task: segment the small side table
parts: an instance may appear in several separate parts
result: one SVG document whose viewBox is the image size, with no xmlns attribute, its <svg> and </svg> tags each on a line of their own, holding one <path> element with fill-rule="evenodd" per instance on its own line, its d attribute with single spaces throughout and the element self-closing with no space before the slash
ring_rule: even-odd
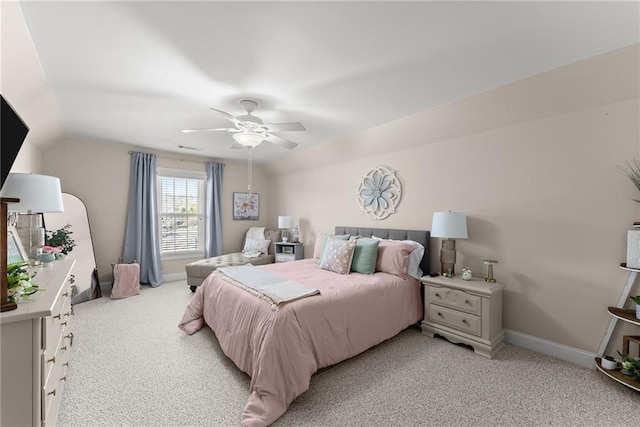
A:
<svg viewBox="0 0 640 427">
<path fill-rule="evenodd" d="M 455 343 L 462 343 L 472 346 L 475 352 L 488 358 L 492 358 L 503 346 L 504 338 L 504 330 L 502 326 L 502 291 L 505 286 L 497 282 L 489 283 L 479 278 L 473 278 L 467 282 L 460 278 L 434 277 L 424 276 L 421 280 L 425 287 L 424 298 L 425 315 L 421 324 L 422 332 L 432 337 L 436 334 L 442 336 Z"/>
<path fill-rule="evenodd" d="M 275 242 L 275 262 L 285 262 L 299 260 L 304 259 L 304 247 L 302 243 L 284 242 Z"/>
</svg>

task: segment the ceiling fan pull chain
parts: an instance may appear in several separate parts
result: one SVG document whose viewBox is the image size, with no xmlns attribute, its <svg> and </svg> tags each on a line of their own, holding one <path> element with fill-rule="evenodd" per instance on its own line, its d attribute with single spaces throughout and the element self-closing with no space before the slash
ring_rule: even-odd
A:
<svg viewBox="0 0 640 427">
<path fill-rule="evenodd" d="M 250 196 L 252 194 L 252 190 L 251 186 L 252 182 L 252 147 L 248 147 L 248 192 Z"/>
</svg>

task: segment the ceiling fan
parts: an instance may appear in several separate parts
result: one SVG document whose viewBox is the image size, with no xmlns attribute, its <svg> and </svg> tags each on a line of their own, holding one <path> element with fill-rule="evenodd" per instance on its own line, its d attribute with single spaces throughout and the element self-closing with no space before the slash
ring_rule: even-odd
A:
<svg viewBox="0 0 640 427">
<path fill-rule="evenodd" d="M 305 127 L 299 122 L 276 123 L 266 124 L 258 117 L 251 114 L 259 106 L 255 100 L 245 99 L 239 102 L 246 112 L 246 115 L 234 116 L 224 111 L 211 108 L 211 110 L 219 114 L 233 123 L 236 127 L 223 128 L 184 129 L 181 131 L 186 133 L 204 131 L 221 131 L 233 133 L 233 137 L 235 141 L 231 148 L 252 148 L 265 141 L 289 149 L 295 148 L 298 144 L 294 142 L 276 135 L 272 132 L 306 131 Z"/>
</svg>

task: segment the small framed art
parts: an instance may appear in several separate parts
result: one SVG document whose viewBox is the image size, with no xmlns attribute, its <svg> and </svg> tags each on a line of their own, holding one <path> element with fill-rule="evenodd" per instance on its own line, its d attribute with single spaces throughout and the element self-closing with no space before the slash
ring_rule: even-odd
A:
<svg viewBox="0 0 640 427">
<path fill-rule="evenodd" d="M 233 220 L 259 220 L 259 194 L 255 193 L 247 193 L 233 192 Z"/>
<path fill-rule="evenodd" d="M 7 226 L 7 265 L 17 262 L 24 261 L 28 261 L 29 259 L 28 255 L 22 244 L 22 243 L 15 227 L 13 226 Z"/>
</svg>

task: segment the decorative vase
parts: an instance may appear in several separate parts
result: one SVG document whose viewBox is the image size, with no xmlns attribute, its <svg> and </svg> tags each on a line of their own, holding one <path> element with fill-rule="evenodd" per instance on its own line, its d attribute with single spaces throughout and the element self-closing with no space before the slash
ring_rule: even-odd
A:
<svg viewBox="0 0 640 427">
<path fill-rule="evenodd" d="M 50 263 L 54 261 L 55 259 L 55 255 L 52 253 L 41 253 L 38 258 L 41 262 L 47 264 L 45 263 Z"/>
</svg>

